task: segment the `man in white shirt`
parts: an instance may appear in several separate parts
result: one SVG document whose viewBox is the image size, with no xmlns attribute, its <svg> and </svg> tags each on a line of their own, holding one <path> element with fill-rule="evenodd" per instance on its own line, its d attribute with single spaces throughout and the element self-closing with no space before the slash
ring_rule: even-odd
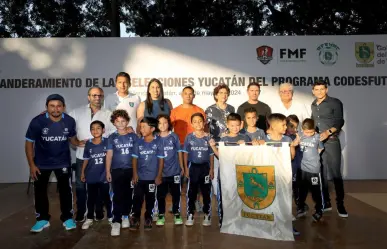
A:
<svg viewBox="0 0 387 249">
<path fill-rule="evenodd" d="M 140 97 L 135 94 L 128 92 L 131 85 L 131 81 L 129 73 L 124 72 L 119 72 L 116 77 L 116 86 L 117 92 L 112 94 L 108 95 L 105 100 L 105 108 L 111 111 L 118 109 L 122 109 L 127 111 L 130 118 L 129 126 L 131 126 L 135 132 L 136 131 L 137 125 L 137 111 L 139 104 L 140 106 L 141 101 Z"/>
<path fill-rule="evenodd" d="M 299 99 L 294 101 L 293 96 L 294 92 L 293 89 L 293 85 L 289 83 L 281 83 L 279 89 L 279 94 L 281 102 L 279 104 L 278 102 L 274 104 L 271 108 L 273 113 L 280 113 L 286 116 L 293 114 L 297 116 L 300 122 L 301 125 L 303 121 L 303 120 L 311 117 L 311 110 L 307 107 L 311 105 L 308 103 L 306 104 L 302 103 Z"/>
<path fill-rule="evenodd" d="M 105 127 L 105 132 L 102 136 L 107 137 L 116 130 L 112 123 L 110 121 L 111 111 L 104 108 L 102 106 L 104 98 L 104 92 L 101 88 L 97 87 L 93 87 L 88 90 L 88 98 L 89 104 L 79 107 L 71 111 L 69 115 L 75 119 L 76 123 L 76 127 L 77 137 L 79 141 L 86 141 L 93 138 L 90 131 L 90 126 L 91 122 L 98 120 L 104 123 Z M 77 147 L 76 150 L 76 172 L 75 170 L 76 182 L 77 211 L 76 220 L 78 222 L 83 222 L 86 216 L 87 211 L 86 204 L 86 187 L 85 183 L 81 181 L 81 172 L 83 161 L 84 147 Z"/>
</svg>

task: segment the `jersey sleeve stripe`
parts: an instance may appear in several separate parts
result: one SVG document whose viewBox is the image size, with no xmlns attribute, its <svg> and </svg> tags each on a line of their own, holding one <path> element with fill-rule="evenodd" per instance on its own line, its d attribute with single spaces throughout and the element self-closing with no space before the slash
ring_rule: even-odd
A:
<svg viewBox="0 0 387 249">
<path fill-rule="evenodd" d="M 30 142 L 34 142 L 36 141 L 26 137 L 25 139 Z"/>
<path fill-rule="evenodd" d="M 132 154 L 132 157 L 137 158 L 138 158 L 138 155 L 134 154 Z"/>
</svg>

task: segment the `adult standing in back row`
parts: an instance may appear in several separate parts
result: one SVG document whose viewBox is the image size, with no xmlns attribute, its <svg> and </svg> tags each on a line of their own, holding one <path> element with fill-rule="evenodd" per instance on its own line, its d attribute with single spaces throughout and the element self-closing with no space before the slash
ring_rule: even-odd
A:
<svg viewBox="0 0 387 249">
<path fill-rule="evenodd" d="M 256 126 L 261 129 L 265 131 L 266 131 L 268 127 L 267 124 L 267 117 L 271 114 L 271 110 L 269 106 L 265 103 L 258 100 L 261 90 L 260 91 L 260 86 L 258 83 L 254 82 L 249 84 L 247 88 L 248 100 L 240 106 L 238 107 L 237 112 L 242 118 L 242 119 L 246 125 L 245 119 L 244 112 L 245 109 L 253 107 L 257 112 L 258 118 Z"/>
<path fill-rule="evenodd" d="M 105 108 L 113 112 L 114 110 L 121 109 L 126 110 L 130 118 L 129 126 L 134 130 L 136 130 L 137 124 L 137 110 L 139 105 L 141 101 L 140 97 L 133 93 L 128 92 L 131 85 L 131 79 L 129 74 L 125 72 L 119 72 L 116 77 L 116 86 L 117 92 L 106 96 L 105 101 Z"/>
</svg>

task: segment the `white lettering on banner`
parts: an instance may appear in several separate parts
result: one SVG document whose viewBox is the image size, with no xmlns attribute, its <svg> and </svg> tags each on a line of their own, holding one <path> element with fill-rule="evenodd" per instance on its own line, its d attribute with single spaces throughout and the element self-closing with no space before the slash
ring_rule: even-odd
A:
<svg viewBox="0 0 387 249">
<path fill-rule="evenodd" d="M 43 140 L 47 142 L 54 142 L 63 141 L 67 141 L 68 138 L 65 136 L 42 136 L 42 140 Z"/>
</svg>

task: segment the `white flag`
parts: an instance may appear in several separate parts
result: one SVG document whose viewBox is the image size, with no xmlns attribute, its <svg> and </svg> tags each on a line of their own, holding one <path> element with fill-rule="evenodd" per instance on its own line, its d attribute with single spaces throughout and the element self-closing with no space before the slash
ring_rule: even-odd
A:
<svg viewBox="0 0 387 249">
<path fill-rule="evenodd" d="M 227 233 L 276 240 L 294 241 L 292 226 L 292 174 L 290 149 L 288 143 L 282 143 L 282 147 L 275 147 L 266 145 L 260 146 L 226 146 L 222 143 L 219 143 L 220 170 L 223 210 L 223 221 L 221 229 L 221 233 Z"/>
</svg>

